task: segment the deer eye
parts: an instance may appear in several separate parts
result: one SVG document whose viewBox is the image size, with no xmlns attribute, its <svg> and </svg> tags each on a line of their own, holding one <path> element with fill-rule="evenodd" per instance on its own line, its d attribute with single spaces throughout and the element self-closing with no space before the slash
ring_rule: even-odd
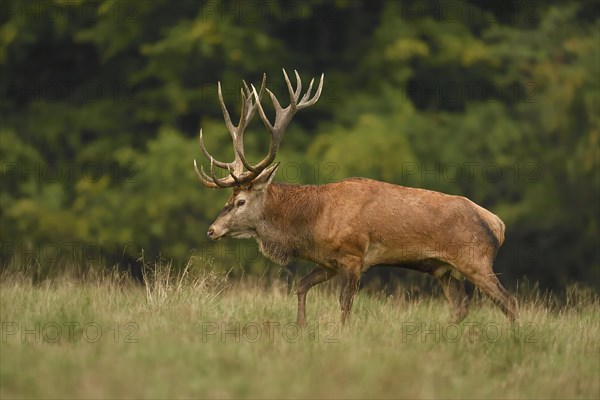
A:
<svg viewBox="0 0 600 400">
<path fill-rule="evenodd" d="M 246 201 L 242 199 L 243 200 L 238 200 L 236 204 L 237 207 L 243 206 L 246 202 Z"/>
</svg>

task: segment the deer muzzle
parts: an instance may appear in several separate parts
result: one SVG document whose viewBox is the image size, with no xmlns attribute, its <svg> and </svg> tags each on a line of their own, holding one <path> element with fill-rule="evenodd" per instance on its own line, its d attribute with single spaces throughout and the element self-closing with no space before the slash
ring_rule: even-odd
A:
<svg viewBox="0 0 600 400">
<path fill-rule="evenodd" d="M 209 228 L 207 232 L 208 239 L 209 238 L 213 240 L 217 240 L 224 236 L 227 232 L 225 229 L 221 229 L 217 227 L 213 224 Z"/>
</svg>

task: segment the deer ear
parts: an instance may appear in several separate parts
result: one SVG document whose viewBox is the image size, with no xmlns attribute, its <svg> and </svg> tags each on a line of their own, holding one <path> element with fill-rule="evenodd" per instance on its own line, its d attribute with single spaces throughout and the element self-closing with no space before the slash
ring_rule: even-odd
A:
<svg viewBox="0 0 600 400">
<path fill-rule="evenodd" d="M 279 161 L 273 165 L 267 168 L 260 173 L 252 182 L 251 188 L 254 190 L 263 190 L 269 185 L 270 185 L 275 175 L 275 173 L 280 164 Z"/>
</svg>

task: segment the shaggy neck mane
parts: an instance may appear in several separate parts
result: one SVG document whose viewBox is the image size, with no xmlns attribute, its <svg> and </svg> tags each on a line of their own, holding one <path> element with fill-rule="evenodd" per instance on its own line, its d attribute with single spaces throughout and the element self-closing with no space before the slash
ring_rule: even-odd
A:
<svg viewBox="0 0 600 400">
<path fill-rule="evenodd" d="M 319 212 L 319 187 L 311 185 L 290 185 L 273 183 L 268 188 L 265 196 L 264 221 L 257 229 L 258 241 L 262 252 L 275 262 L 283 265 L 287 264 L 297 257 L 302 256 L 306 257 L 306 253 L 312 246 L 313 233 L 312 228 Z"/>
</svg>

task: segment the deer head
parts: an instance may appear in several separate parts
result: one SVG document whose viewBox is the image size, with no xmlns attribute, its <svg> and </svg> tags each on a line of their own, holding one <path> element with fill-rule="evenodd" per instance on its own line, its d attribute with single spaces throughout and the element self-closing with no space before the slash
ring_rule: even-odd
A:
<svg viewBox="0 0 600 400">
<path fill-rule="evenodd" d="M 311 97 L 314 79 L 310 82 L 307 92 L 301 97 L 302 86 L 299 74 L 295 70 L 296 86 L 294 90 L 285 70 L 283 72 L 290 98 L 290 103 L 286 108 L 282 108 L 276 97 L 270 90 L 265 88 L 267 75 L 263 75 L 261 86 L 258 93 L 253 85 L 249 88 L 245 81 L 241 90 L 242 108 L 238 125 L 234 126 L 223 100 L 220 82 L 218 84 L 218 95 L 226 126 L 231 136 L 234 150 L 234 162 L 222 162 L 213 158 L 207 150 L 204 143 L 202 129 L 200 131 L 200 146 L 204 155 L 210 162 L 210 175 L 205 172 L 201 165 L 199 169 L 195 159 L 194 167 L 197 177 L 204 186 L 211 188 L 233 188 L 233 193 L 208 231 L 209 238 L 216 239 L 227 236 L 241 238 L 256 237 L 256 226 L 264 219 L 264 206 L 265 192 L 272 181 L 279 163 L 274 163 L 283 135 L 296 112 L 316 103 L 321 95 L 324 76 L 322 73 L 317 92 Z M 257 110 L 270 135 L 269 153 L 258 164 L 252 165 L 245 158 L 243 139 L 244 131 Z M 265 90 L 269 95 L 275 109 L 275 120 L 272 125 L 259 102 Z M 227 170 L 230 176 L 223 178 L 215 177 L 215 167 Z"/>
</svg>

